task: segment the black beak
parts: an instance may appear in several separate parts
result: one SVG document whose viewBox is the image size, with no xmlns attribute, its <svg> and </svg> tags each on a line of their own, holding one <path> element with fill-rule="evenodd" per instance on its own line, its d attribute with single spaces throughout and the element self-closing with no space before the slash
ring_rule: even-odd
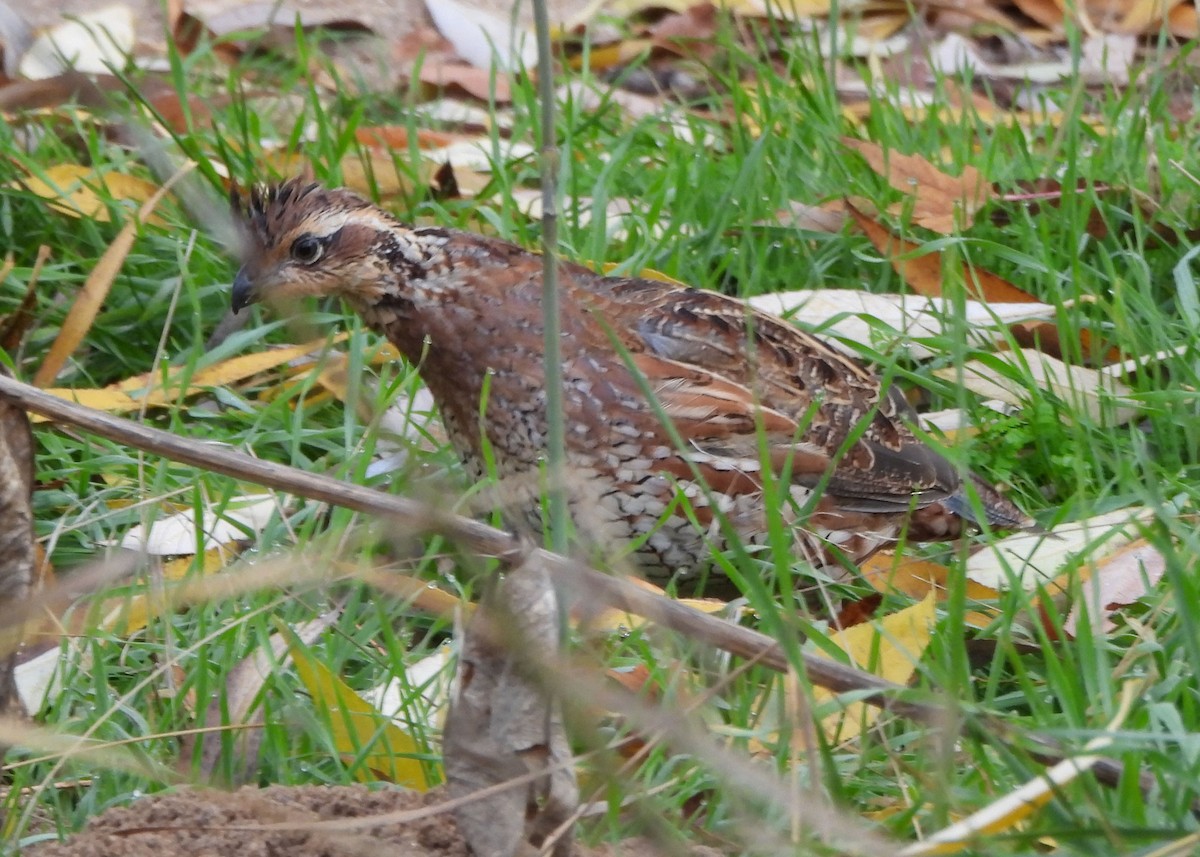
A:
<svg viewBox="0 0 1200 857">
<path fill-rule="evenodd" d="M 234 314 L 238 313 L 247 306 L 255 302 L 258 298 L 255 287 L 245 267 L 239 270 L 233 283 L 231 299 L 231 306 Z"/>
</svg>

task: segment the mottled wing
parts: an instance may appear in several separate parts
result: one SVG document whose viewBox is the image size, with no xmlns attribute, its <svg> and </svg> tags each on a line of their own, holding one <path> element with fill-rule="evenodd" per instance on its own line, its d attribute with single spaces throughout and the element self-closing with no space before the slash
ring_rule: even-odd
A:
<svg viewBox="0 0 1200 857">
<path fill-rule="evenodd" d="M 674 385 L 659 384 L 676 404 L 674 417 L 686 416 L 687 438 L 701 455 L 761 460 L 762 431 L 766 433 L 772 466 L 800 485 L 813 486 L 827 476 L 827 491 L 839 498 L 841 507 L 858 511 L 900 511 L 950 497 L 960 483 L 959 474 L 945 458 L 914 436 L 907 423 L 914 415 L 898 391 L 883 395 L 879 381 L 868 369 L 798 328 L 718 294 L 643 280 L 596 280 L 589 288 L 610 299 L 598 303 L 596 311 L 613 316 L 613 323 L 649 354 L 668 362 L 654 368 L 674 365 L 678 379 Z M 755 410 L 762 411 L 762 429 L 756 428 Z M 705 427 L 705 420 L 717 420 L 720 430 Z"/>
</svg>

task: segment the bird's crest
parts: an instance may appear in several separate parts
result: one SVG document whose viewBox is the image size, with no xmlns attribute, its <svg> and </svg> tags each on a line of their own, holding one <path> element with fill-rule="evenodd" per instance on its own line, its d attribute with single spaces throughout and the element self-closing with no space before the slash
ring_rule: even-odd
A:
<svg viewBox="0 0 1200 857">
<path fill-rule="evenodd" d="M 262 248 L 271 248 L 297 227 L 312 211 L 328 204 L 329 191 L 321 185 L 299 176 L 277 185 L 256 185 L 251 188 L 247 197 L 235 186 L 230 193 L 231 208 L 247 233 L 246 238 L 252 243 Z"/>
</svg>

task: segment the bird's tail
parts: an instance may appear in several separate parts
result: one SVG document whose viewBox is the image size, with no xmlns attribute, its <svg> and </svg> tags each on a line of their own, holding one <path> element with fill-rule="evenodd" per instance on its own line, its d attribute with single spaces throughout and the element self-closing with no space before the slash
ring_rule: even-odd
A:
<svg viewBox="0 0 1200 857">
<path fill-rule="evenodd" d="M 987 482 L 973 474 L 955 492 L 942 501 L 942 505 L 950 512 L 977 525 L 982 524 L 980 512 L 990 527 L 999 529 L 1038 532 L 1043 530 L 1034 520 Z"/>
</svg>

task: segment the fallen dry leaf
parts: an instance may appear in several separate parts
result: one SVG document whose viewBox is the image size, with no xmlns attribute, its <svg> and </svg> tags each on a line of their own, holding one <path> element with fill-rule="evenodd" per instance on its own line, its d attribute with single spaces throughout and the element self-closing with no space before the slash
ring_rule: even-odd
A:
<svg viewBox="0 0 1200 857">
<path fill-rule="evenodd" d="M 389 782 L 423 791 L 431 787 L 427 765 L 423 760 L 429 751 L 368 703 L 311 653 L 308 647 L 291 628 L 279 623 L 279 631 L 288 641 L 288 651 L 294 662 L 297 673 L 312 699 L 313 704 L 329 731 L 330 740 L 338 753 L 349 761 L 353 761 L 353 774 L 358 781 L 367 782 L 380 778 Z"/>
<path fill-rule="evenodd" d="M 46 391 L 69 401 L 74 401 L 92 408 L 112 413 L 119 413 L 159 407 L 169 407 L 185 399 L 217 387 L 229 387 L 281 365 L 292 362 L 345 340 L 348 334 L 342 333 L 329 340 L 320 340 L 296 346 L 277 348 L 237 356 L 194 371 L 183 368 L 169 369 L 165 381 L 161 370 L 134 376 L 101 389 L 50 388 Z M 176 386 L 176 379 L 187 379 L 187 386 L 182 388 Z"/>
<path fill-rule="evenodd" d="M 941 296 L 943 292 L 943 266 L 941 253 L 937 251 L 924 251 L 923 246 L 895 235 L 849 201 L 846 206 L 856 223 L 867 235 L 882 255 L 886 257 L 900 276 L 915 292 L 928 296 Z M 963 285 L 971 297 L 991 303 L 1037 303 L 1036 299 L 1003 278 L 985 270 L 963 264 Z"/>
<path fill-rule="evenodd" d="M 513 14 L 504 14 L 490 7 L 458 0 L 426 0 L 426 7 L 438 30 L 454 47 L 458 55 L 472 66 L 486 70 L 495 67 L 507 73 L 535 69 L 537 62 L 537 49 L 532 30 L 527 28 Z"/>
<path fill-rule="evenodd" d="M 296 25 L 307 31 L 317 28 L 371 32 L 371 10 L 358 10 L 345 1 L 335 4 L 274 2 L 241 2 L 237 0 L 169 0 L 167 12 L 168 27 L 175 45 L 182 54 L 190 53 L 205 33 L 215 42 L 214 52 L 228 62 L 234 61 L 250 43 L 251 39 L 287 46 L 294 42 Z"/>
<path fill-rule="evenodd" d="M 1082 413 L 1095 422 L 1110 426 L 1127 423 L 1138 415 L 1140 407 L 1128 385 L 1099 370 L 1069 364 L 1032 349 L 1018 349 L 998 353 L 985 359 L 973 360 L 960 367 L 950 367 L 934 370 L 936 376 L 963 386 L 986 399 L 995 399 L 1022 407 L 1031 399 L 1031 387 L 1053 396 L 1069 406 L 1059 414 L 1064 421 L 1070 420 L 1072 413 Z"/>
<path fill-rule="evenodd" d="M 1015 828 L 1038 809 L 1063 793 L 1062 788 L 1086 773 L 1104 756 L 1094 754 L 1112 744 L 1112 737 L 1102 735 L 1088 742 L 1083 748 L 1085 752 L 1059 762 L 982 809 L 959 821 L 928 836 L 922 841 L 901 849 L 897 852 L 897 857 L 930 857 L 957 853 L 975 848 L 980 841 Z M 1127 712 L 1128 704 L 1109 726 L 1113 729 L 1117 728 Z"/>
<path fill-rule="evenodd" d="M 994 197 L 993 187 L 976 167 L 965 166 L 959 176 L 952 176 L 940 170 L 924 158 L 916 155 L 905 155 L 883 148 L 877 144 L 851 138 L 843 138 L 843 143 L 861 155 L 875 172 L 886 178 L 893 188 L 912 197 L 912 222 L 941 234 L 952 234 L 973 224 L 975 214 Z"/>
<path fill-rule="evenodd" d="M 230 758 L 239 768 L 228 775 L 220 769 L 223 743 L 219 734 L 203 735 L 191 734 L 183 736 L 179 754 L 185 773 L 192 774 L 191 762 L 199 744 L 201 756 L 199 769 L 204 781 L 228 786 L 252 780 L 256 769 L 264 722 L 261 705 L 255 708 L 266 682 L 277 669 L 286 668 L 291 661 L 288 638 L 279 633 L 273 633 L 266 642 L 232 668 L 226 676 L 222 692 L 214 695 L 203 716 L 202 726 L 216 730 L 229 726 L 242 727 L 233 733 L 233 745 L 230 749 Z M 292 629 L 301 644 L 311 646 L 340 615 L 340 610 L 331 610 Z"/>
<path fill-rule="evenodd" d="M 157 205 L 176 182 L 190 171 L 195 164 L 188 163 L 170 178 L 143 203 L 136 215 L 121 230 L 93 268 L 67 314 L 59 333 L 33 380 L 34 386 L 45 387 L 57 376 L 70 356 L 82 341 L 92 324 L 111 286 L 132 247 L 140 225 L 148 219 Z"/>
<path fill-rule="evenodd" d="M 281 510 L 281 502 L 275 495 L 260 494 L 234 498 L 220 505 L 219 509 L 202 509 L 200 524 L 196 522 L 197 513 L 195 509 L 189 508 L 155 521 L 150 526 L 136 525 L 119 540 L 120 547 L 157 556 L 189 556 L 200 551 L 206 552 L 253 537 Z"/>
<path fill-rule="evenodd" d="M 444 756 L 449 792 L 455 797 L 474 796 L 456 809 L 455 817 L 473 852 L 481 857 L 504 857 L 522 852 L 522 843 L 539 842 L 565 822 L 568 829 L 551 852 L 555 857 L 566 857 L 571 851 L 573 837 L 569 831 L 579 796 L 559 702 L 528 664 L 534 658 L 553 659 L 561 647 L 556 590 L 544 569 L 527 563 L 508 573 L 472 617 L 464 633 L 457 683 L 444 729 Z M 493 787 L 531 773 L 538 776 L 521 787 L 497 790 Z"/>
<path fill-rule="evenodd" d="M 1039 302 L 990 304 L 972 300 L 963 301 L 961 307 L 943 298 L 917 295 L 877 294 L 851 289 L 814 289 L 764 294 L 746 299 L 751 306 L 796 322 L 819 334 L 828 334 L 848 342 L 869 344 L 881 351 L 904 350 L 920 359 L 940 354 L 921 342 L 924 338 L 941 338 L 965 329 L 970 344 L 983 348 L 1005 340 L 1003 331 L 1011 325 L 1035 319 L 1053 318 L 1058 312 L 1054 307 Z"/>
<path fill-rule="evenodd" d="M 968 579 L 997 591 L 1003 591 L 1016 587 L 1032 590 L 1040 586 L 1047 587 L 1051 594 L 1062 591 L 1067 582 L 1059 579 L 1065 568 L 1086 560 L 1106 556 L 1138 537 L 1139 525 L 1152 517 L 1152 511 L 1139 507 L 1131 507 L 1056 526 L 1050 534 L 1036 533 L 1017 533 L 986 545 L 967 559 L 966 572 Z"/>
<path fill-rule="evenodd" d="M 117 3 L 96 10 L 80 12 L 37 35 L 20 59 L 19 70 L 22 77 L 33 80 L 50 78 L 65 72 L 105 73 L 124 69 L 135 43 L 133 10 L 127 4 Z"/>
<path fill-rule="evenodd" d="M 828 202 L 819 206 L 815 206 L 795 201 L 789 201 L 788 208 L 775 213 L 779 223 L 800 230 L 833 234 L 840 233 L 848 220 L 844 201 L 839 199 Z"/>
<path fill-rule="evenodd" d="M 951 578 L 958 575 L 948 567 L 930 560 L 888 551 L 879 551 L 861 564 L 860 570 L 865 580 L 881 594 L 900 593 L 914 599 L 923 599 L 931 594 L 940 602 L 947 601 L 951 587 L 966 585 L 965 595 L 969 602 L 992 602 L 1000 596 L 998 591 L 968 578 L 961 583 Z M 968 627 L 985 628 L 995 619 L 995 611 L 983 604 L 977 604 L 978 609 L 968 610 L 963 620 Z"/>
<path fill-rule="evenodd" d="M 936 617 L 935 597 L 931 593 L 919 602 L 872 623 L 856 625 L 844 630 L 830 632 L 830 639 L 846 652 L 852 664 L 890 681 L 903 685 L 909 682 L 924 651 L 930 641 Z M 853 702 L 844 709 L 823 719 L 822 728 L 830 742 L 843 742 L 855 738 L 878 719 L 883 709 Z M 835 698 L 831 692 L 822 688 L 814 688 L 814 702 L 818 704 Z"/>
<path fill-rule="evenodd" d="M 49 201 L 52 209 L 72 217 L 91 219 L 100 222 L 111 222 L 108 200 L 143 204 L 155 196 L 160 187 L 149 181 L 113 171 L 98 171 L 92 168 L 74 164 L 58 164 L 45 169 L 41 175 L 30 175 L 13 183 Z M 149 222 L 163 222 L 150 217 Z"/>
<path fill-rule="evenodd" d="M 1082 586 L 1080 600 L 1074 604 L 1063 626 L 1064 633 L 1072 637 L 1076 636 L 1079 621 L 1085 612 L 1089 618 L 1089 627 L 1104 634 L 1117 626 L 1111 615 L 1118 607 L 1131 605 L 1154 588 L 1165 573 L 1166 561 L 1161 552 L 1143 537 L 1123 546 L 1092 565 L 1089 577 Z"/>
</svg>

